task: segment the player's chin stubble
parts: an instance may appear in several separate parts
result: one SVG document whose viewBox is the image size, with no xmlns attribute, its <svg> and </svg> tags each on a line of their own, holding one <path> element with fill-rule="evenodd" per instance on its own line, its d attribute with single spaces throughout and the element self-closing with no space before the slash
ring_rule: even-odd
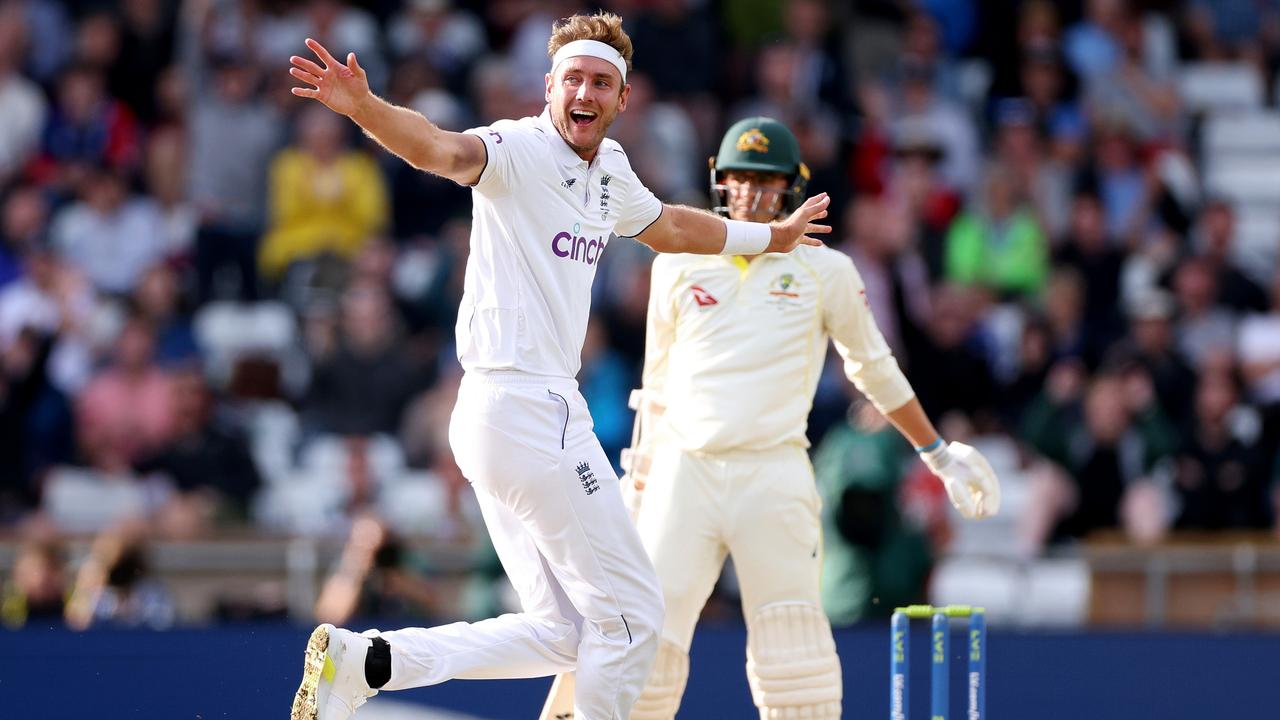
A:
<svg viewBox="0 0 1280 720">
<path fill-rule="evenodd" d="M 617 114 L 607 117 L 601 115 L 597 121 L 600 125 L 590 143 L 585 145 L 574 142 L 572 133 L 573 125 L 566 111 L 561 117 L 553 119 L 559 133 L 564 141 L 576 152 L 589 152 L 598 148 Z"/>
</svg>

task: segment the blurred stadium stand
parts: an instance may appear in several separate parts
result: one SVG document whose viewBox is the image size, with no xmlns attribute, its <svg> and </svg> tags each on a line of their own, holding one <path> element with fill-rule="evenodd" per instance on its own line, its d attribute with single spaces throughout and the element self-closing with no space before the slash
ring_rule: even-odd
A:
<svg viewBox="0 0 1280 720">
<path fill-rule="evenodd" d="M 816 453 L 891 441 L 901 463 L 891 478 L 820 477 L 892 516 L 883 531 L 911 549 L 897 566 L 883 544 L 827 533 L 861 571 L 827 593 L 853 597 L 840 622 L 881 619 L 899 601 L 984 603 L 998 625 L 1059 628 L 1086 625 L 1275 626 L 1280 451 L 1280 41 L 1259 29 L 1280 22 L 1273 4 L 1197 0 L 1085 2 L 617 0 L 600 4 L 623 14 L 636 45 L 634 104 L 613 128 L 645 181 L 665 200 L 705 205 L 704 166 L 724 127 L 745 113 L 772 113 L 795 128 L 818 190 L 833 193 L 833 245 L 854 257 L 885 335 L 945 435 L 979 444 L 1002 475 L 1006 506 L 996 520 L 961 524 L 905 445 L 858 424 L 859 398 L 829 362 L 808 428 Z M 545 41 L 555 15 L 594 8 L 574 0 L 182 1 L 3 0 L 0 4 L 0 600 L 10 627 L 62 615 L 70 625 L 195 625 L 251 616 L 314 620 L 326 588 L 353 581 L 359 601 L 341 612 L 382 614 L 384 624 L 481 615 L 511 602 L 466 485 L 448 453 L 447 422 L 459 376 L 451 339 L 467 251 L 470 206 L 466 189 L 418 173 L 288 92 L 287 58 L 308 34 L 359 54 L 381 94 L 455 129 L 540 111 Z M 627 390 L 638 382 L 651 254 L 641 246 L 616 241 L 600 268 L 581 382 L 605 448 L 615 456 L 630 436 Z M 712 597 L 707 616 L 733 620 L 736 596 L 730 576 Z M 867 509 L 838 502 L 825 508 L 833 524 Z M 862 561 L 878 557 L 902 572 L 879 578 Z"/>
</svg>

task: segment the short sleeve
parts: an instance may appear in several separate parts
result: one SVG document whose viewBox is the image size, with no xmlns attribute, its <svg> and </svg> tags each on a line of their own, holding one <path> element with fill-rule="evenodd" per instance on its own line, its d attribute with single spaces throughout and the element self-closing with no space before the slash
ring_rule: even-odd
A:
<svg viewBox="0 0 1280 720">
<path fill-rule="evenodd" d="M 639 179 L 631 169 L 628 162 L 625 169 L 627 180 L 627 190 L 624 201 L 619 209 L 618 219 L 615 226 L 616 235 L 626 237 L 634 237 L 640 234 L 656 221 L 662 212 L 662 203 Z"/>
<path fill-rule="evenodd" d="M 489 125 L 469 129 L 463 132 L 480 138 L 484 144 L 486 153 L 486 164 L 474 188 L 483 194 L 493 197 L 501 196 L 517 185 L 522 177 L 527 178 L 533 168 L 537 166 L 537 152 L 540 142 L 539 131 L 517 121 L 502 120 Z"/>
</svg>

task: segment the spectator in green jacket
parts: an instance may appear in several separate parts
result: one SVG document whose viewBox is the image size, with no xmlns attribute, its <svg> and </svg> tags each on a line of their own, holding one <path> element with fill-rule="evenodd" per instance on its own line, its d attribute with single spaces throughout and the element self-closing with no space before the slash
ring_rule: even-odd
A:
<svg viewBox="0 0 1280 720">
<path fill-rule="evenodd" d="M 1047 237 L 1026 196 L 1026 189 L 1018 187 L 1013 175 L 1004 166 L 996 165 L 991 167 L 985 177 L 982 200 L 969 208 L 952 222 L 947 235 L 945 251 L 945 273 L 948 279 L 965 284 L 984 286 L 1000 296 L 1037 295 L 1045 285 L 1049 268 Z"/>
<path fill-rule="evenodd" d="M 1089 381 L 1080 362 L 1070 359 L 1059 362 L 1050 372 L 1043 395 L 1026 411 L 1021 430 L 1027 444 L 1056 467 L 1056 472 L 1039 473 L 1033 480 L 1026 512 L 1020 518 L 1024 540 L 1032 554 L 1046 543 L 1083 538 L 1097 530 L 1120 531 L 1136 542 L 1153 542 L 1162 537 L 1170 518 L 1170 498 L 1162 470 L 1178 449 L 1178 433 L 1160 410 L 1154 394 L 1154 385 L 1147 369 L 1135 364 L 1103 369 Z"/>
<path fill-rule="evenodd" d="M 923 602 L 926 578 L 932 567 L 932 553 L 926 533 L 905 518 L 899 507 L 900 488 L 904 474 L 904 446 L 888 422 L 869 402 L 858 401 L 851 407 L 847 422 L 833 426 L 818 446 L 814 459 L 815 476 L 823 499 L 823 531 L 822 602 L 833 625 L 847 625 L 878 615 L 887 616 L 895 606 Z"/>
</svg>

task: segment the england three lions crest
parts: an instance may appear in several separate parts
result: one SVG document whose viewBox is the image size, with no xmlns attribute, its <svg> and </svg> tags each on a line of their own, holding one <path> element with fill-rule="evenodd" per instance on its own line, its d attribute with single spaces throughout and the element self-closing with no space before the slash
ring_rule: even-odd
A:
<svg viewBox="0 0 1280 720">
<path fill-rule="evenodd" d="M 577 465 L 576 470 L 581 484 L 586 494 L 590 495 L 599 490 L 599 485 L 597 480 L 588 463 L 585 461 Z"/>
</svg>

